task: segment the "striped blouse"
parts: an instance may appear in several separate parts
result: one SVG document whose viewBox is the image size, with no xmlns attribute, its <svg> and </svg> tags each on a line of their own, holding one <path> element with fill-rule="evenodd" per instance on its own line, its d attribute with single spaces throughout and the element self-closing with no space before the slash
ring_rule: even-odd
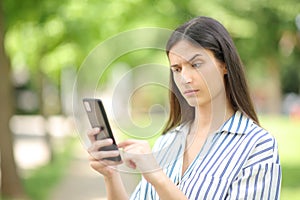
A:
<svg viewBox="0 0 300 200">
<path fill-rule="evenodd" d="M 266 131 L 257 125 L 249 118 L 237 111 L 232 117 L 223 124 L 219 130 L 210 136 L 206 141 L 201 150 L 182 176 L 183 155 L 185 148 L 185 143 L 189 128 L 188 124 L 179 126 L 158 138 L 153 148 L 153 152 L 158 162 L 166 174 L 189 199 L 266 199 L 271 200 L 280 198 L 281 178 L 281 169 L 279 159 L 277 144 L 275 138 Z M 152 185 L 143 178 L 137 186 L 130 199 L 160 199 Z"/>
</svg>

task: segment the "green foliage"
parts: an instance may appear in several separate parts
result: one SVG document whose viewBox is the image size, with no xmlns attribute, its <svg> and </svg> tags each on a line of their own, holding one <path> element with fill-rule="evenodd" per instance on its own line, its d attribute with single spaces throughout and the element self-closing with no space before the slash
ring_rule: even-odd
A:
<svg viewBox="0 0 300 200">
<path fill-rule="evenodd" d="M 150 0 L 133 0 L 111 1 L 106 0 L 100 1 L 92 0 L 86 1 L 70 0 L 66 1 L 48 0 L 39 1 L 33 0 L 23 1 L 19 0 L 15 1 L 3 0 L 5 10 L 7 31 L 6 40 L 6 48 L 10 56 L 14 68 L 26 67 L 34 72 L 39 68 L 59 85 L 59 72 L 62 68 L 72 66 L 78 68 L 90 51 L 99 43 L 114 35 L 126 30 L 142 27 L 163 27 L 172 29 L 181 23 L 195 16 L 202 15 L 210 16 L 219 20 L 228 28 L 235 40 L 241 56 L 249 69 L 255 70 L 258 75 L 265 76 L 260 69 L 267 64 L 266 59 L 272 59 L 282 68 L 294 69 L 294 66 L 286 65 L 286 60 L 291 60 L 295 63 L 299 62 L 299 51 L 292 51 L 299 48 L 299 41 L 295 40 L 291 47 L 286 47 L 282 40 L 284 33 L 290 32 L 291 37 L 296 38 L 297 31 L 295 24 L 295 17 L 299 14 L 300 4 L 298 0 L 278 1 L 262 0 L 264 1 L 252 0 L 248 1 L 230 0 L 221 1 L 219 0 L 207 1 L 191 0 L 187 1 L 175 0 L 156 1 Z M 284 92 L 289 92 L 284 88 Z"/>
</svg>

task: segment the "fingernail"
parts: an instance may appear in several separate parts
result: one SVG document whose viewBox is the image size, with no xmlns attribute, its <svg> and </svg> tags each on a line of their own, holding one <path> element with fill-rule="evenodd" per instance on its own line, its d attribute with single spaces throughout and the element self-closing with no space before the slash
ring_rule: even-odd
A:
<svg viewBox="0 0 300 200">
<path fill-rule="evenodd" d="M 110 138 L 108 138 L 107 141 L 112 144 L 113 142 L 114 141 Z"/>
</svg>

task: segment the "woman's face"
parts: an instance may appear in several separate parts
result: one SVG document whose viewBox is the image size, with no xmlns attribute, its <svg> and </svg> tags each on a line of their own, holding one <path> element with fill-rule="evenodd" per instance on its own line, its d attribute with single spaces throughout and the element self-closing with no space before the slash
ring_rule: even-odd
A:
<svg viewBox="0 0 300 200">
<path fill-rule="evenodd" d="M 200 106 L 204 106 L 211 105 L 214 101 L 218 99 L 224 101 L 226 100 L 226 94 L 224 84 L 224 76 L 227 72 L 225 66 L 225 64 L 218 61 L 210 50 L 207 50 L 182 39 L 171 48 L 169 55 L 169 59 L 171 68 L 175 82 L 182 95 L 190 105 L 195 107 Z M 219 100 L 215 102 L 220 103 Z"/>
</svg>

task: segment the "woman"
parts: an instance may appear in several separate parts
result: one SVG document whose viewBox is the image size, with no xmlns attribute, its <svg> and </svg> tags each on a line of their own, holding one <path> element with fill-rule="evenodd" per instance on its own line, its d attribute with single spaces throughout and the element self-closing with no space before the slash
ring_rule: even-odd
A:
<svg viewBox="0 0 300 200">
<path fill-rule="evenodd" d="M 142 174 L 142 179 L 130 199 L 279 199 L 281 182 L 281 171 L 276 141 L 269 133 L 260 127 L 249 93 L 241 61 L 229 33 L 220 23 L 213 19 L 205 17 L 197 17 L 177 28 L 170 37 L 166 48 L 171 68 L 170 83 L 170 115 L 164 133 L 156 142 L 152 151 L 147 141 L 131 140 L 121 142 L 118 146 L 124 150 L 123 160 L 129 167 L 139 169 Z M 120 164 L 102 159 L 119 155 L 119 151 L 96 151 L 101 147 L 112 144 L 110 139 L 99 141 L 94 141 L 94 135 L 100 131 L 95 129 L 88 134 L 93 145 L 88 149 L 91 155 L 90 162 L 93 169 L 103 174 L 109 199 L 124 199 L 128 198 L 119 174 L 112 166 Z"/>
</svg>

